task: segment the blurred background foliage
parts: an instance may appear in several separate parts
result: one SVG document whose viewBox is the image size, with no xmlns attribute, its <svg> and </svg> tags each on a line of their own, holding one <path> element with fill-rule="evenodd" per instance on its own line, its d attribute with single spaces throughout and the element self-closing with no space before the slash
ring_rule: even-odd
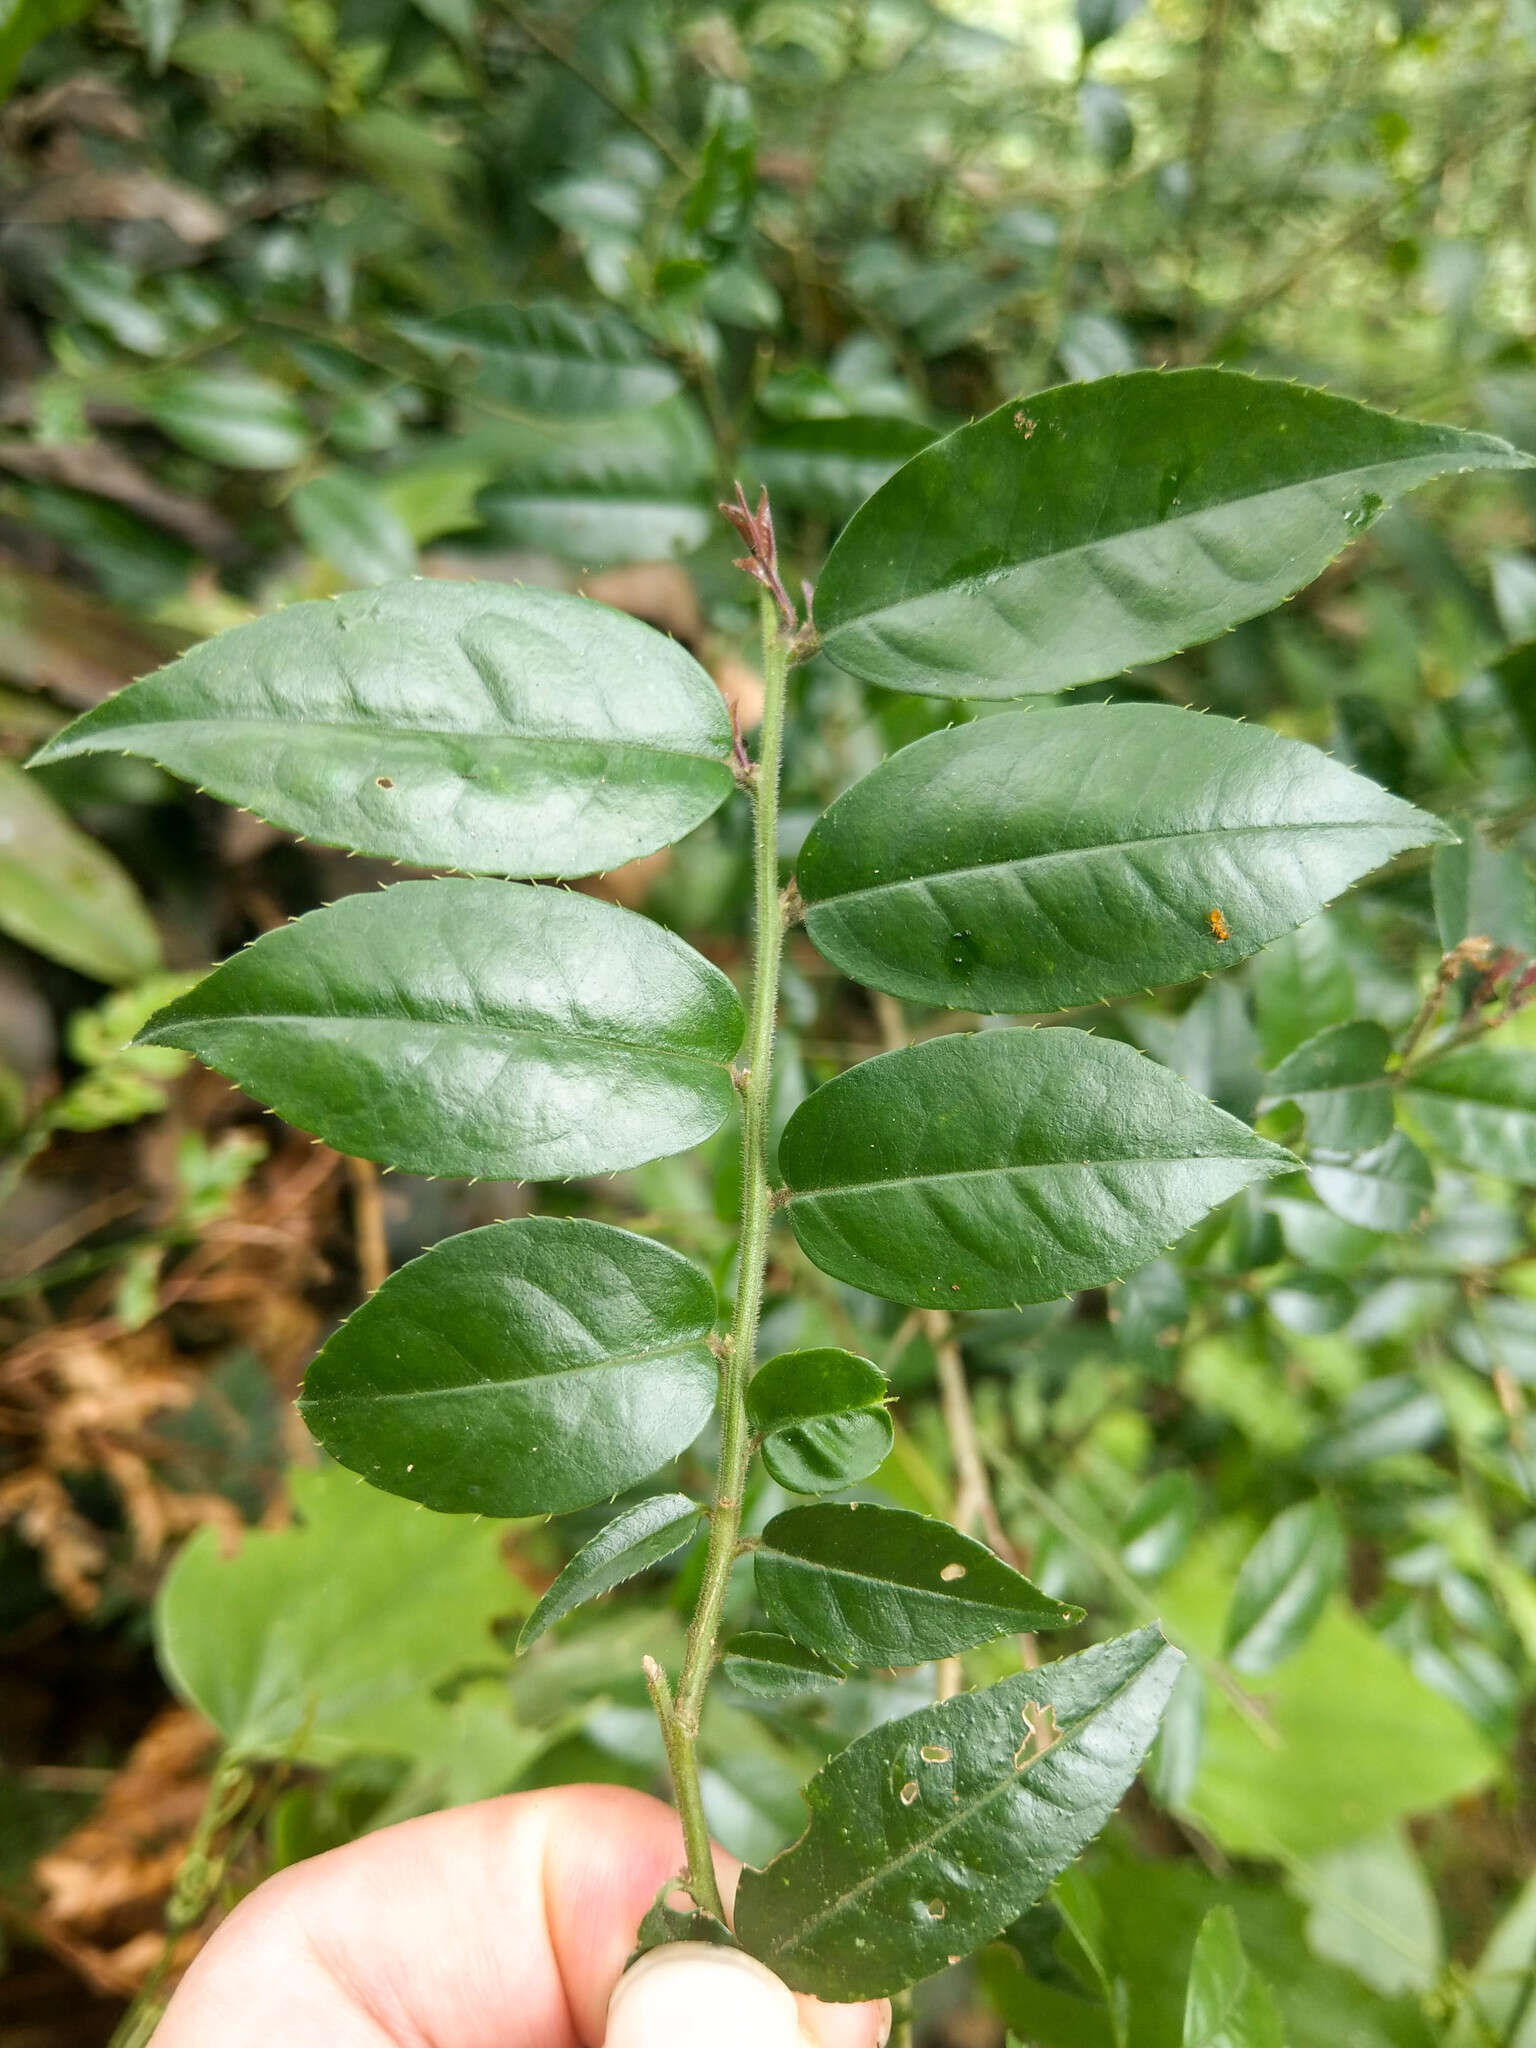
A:
<svg viewBox="0 0 1536 2048">
<path fill-rule="evenodd" d="M 27 2048 L 106 2041 L 127 1994 L 196 1945 L 197 1922 L 269 1868 L 430 1805 L 574 1777 L 663 1782 L 638 1660 L 676 1640 L 692 1588 L 663 1570 L 512 1662 L 509 1636 L 563 1561 L 551 1531 L 436 1520 L 308 1463 L 287 1403 L 315 1343 L 387 1270 L 452 1229 L 542 1205 L 664 1228 L 730 1286 L 734 1139 L 590 1186 L 447 1188 L 337 1158 L 168 1053 L 128 1046 L 137 1022 L 208 962 L 289 916 L 393 872 L 292 840 L 133 761 L 18 765 L 65 718 L 204 634 L 282 603 L 418 572 L 580 586 L 666 628 L 697 651 L 752 728 L 751 604 L 714 505 L 733 479 L 769 486 L 788 553 L 808 577 L 847 513 L 929 437 L 1020 392 L 1142 365 L 1223 361 L 1536 442 L 1536 0 L 735 0 L 572 0 L 14 0 L 0 21 L 0 991 L 0 1992 L 0 2031 Z M 1087 693 L 1203 705 L 1308 738 L 1466 827 L 1460 850 L 1405 860 L 1225 981 L 1113 1005 L 1092 1018 L 1307 1155 L 1308 1169 L 1240 1200 L 1122 1287 L 1018 1315 L 905 1316 L 822 1277 L 783 1240 L 770 1276 L 769 1347 L 844 1343 L 881 1361 L 899 1393 L 896 1447 L 869 1496 L 959 1516 L 1090 1611 L 1084 1640 L 1158 1615 L 1192 1655 L 1152 1770 L 1104 1841 L 1003 1941 L 920 1996 L 921 2040 L 1150 2048 L 1178 2042 L 1195 1930 L 1227 1905 L 1293 2048 L 1533 2048 L 1536 2029 L 1532 1672 L 1536 1649 L 1536 1033 L 1518 1012 L 1536 942 L 1536 497 L 1469 480 L 1387 516 L 1307 594 L 1207 648 Z M 800 1831 L 799 1782 L 831 1748 L 931 1691 L 931 1671 L 785 1704 L 719 1688 L 705 1733 L 713 1824 L 732 1850 L 761 1859 Z M 813 663 L 792 712 L 785 859 L 819 808 L 888 750 L 978 708 L 886 695 Z M 671 923 L 729 970 L 743 960 L 745 824 L 730 808 L 677 848 L 589 885 Z M 787 973 L 780 1112 L 858 1055 L 956 1021 L 859 994 L 797 941 Z M 1401 1039 L 1428 994 L 1467 1049 L 1450 1087 L 1287 1095 L 1265 1077 L 1320 1028 L 1365 1018 Z M 165 1902 L 196 1830 L 218 1853 L 166 1946 Z M 231 1786 L 209 1720 L 269 1761 Z M 1011 1644 L 966 1658 L 966 1678 L 1002 1675 Z"/>
</svg>

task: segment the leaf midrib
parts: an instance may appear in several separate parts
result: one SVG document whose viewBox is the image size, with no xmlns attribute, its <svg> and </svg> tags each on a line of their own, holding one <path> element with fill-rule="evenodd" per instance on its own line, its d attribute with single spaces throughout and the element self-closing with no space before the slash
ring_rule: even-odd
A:
<svg viewBox="0 0 1536 2048">
<path fill-rule="evenodd" d="M 1218 826 L 1196 831 L 1167 832 L 1096 842 L 944 868 L 937 867 L 808 899 L 810 913 L 826 906 L 838 907 L 859 898 L 956 879 L 1041 866 L 1101 854 L 1123 852 L 1208 839 L 1230 839 L 1323 831 L 1350 832 L 1381 832 L 1398 822 L 1390 817 L 1373 820 L 1283 822 L 1271 825 Z"/>
<path fill-rule="evenodd" d="M 296 735 L 363 737 L 375 748 L 401 738 L 485 745 L 510 742 L 536 745 L 616 748 L 670 760 L 695 760 L 729 770 L 725 755 L 700 752 L 695 747 L 620 736 L 503 728 L 479 729 L 456 727 L 425 728 L 335 720 L 213 717 L 197 715 L 186 717 L 139 718 L 114 724 L 107 722 L 81 733 L 67 753 L 100 750 L 82 745 L 81 741 L 112 738 L 115 750 L 128 751 L 115 744 L 126 734 L 183 733 L 196 726 L 243 738 L 271 734 L 293 740 Z M 52 754 L 53 760 L 66 757 L 66 749 Z"/>
<path fill-rule="evenodd" d="M 824 627 L 823 639 L 828 642 L 843 632 L 864 627 L 885 615 L 954 593 L 978 591 L 1033 570 L 1051 567 L 1133 535 L 1165 532 L 1235 508 L 1314 489 L 1319 485 L 1337 482 L 1343 489 L 1397 467 L 1408 467 L 1432 458 L 1425 456 L 1397 456 L 1363 467 L 1340 470 L 1323 469 L 1280 485 L 1212 501 L 1172 518 L 1125 525 L 1062 548 L 1021 557 L 984 574 L 931 582 L 925 589 L 876 604 Z M 1482 466 L 1474 462 L 1450 464 L 1431 473 L 1435 477 L 1463 474 Z M 1336 552 L 1341 552 L 1354 535 L 1345 536 Z M 1228 583 L 1241 580 L 1222 571 Z"/>
<path fill-rule="evenodd" d="M 708 1331 L 698 1332 L 649 1347 L 527 1373 L 440 1386 L 302 1395 L 303 1404 L 311 1407 L 411 1402 L 501 1393 L 510 1388 L 538 1384 L 548 1380 L 572 1378 L 675 1357 L 682 1363 L 688 1346 L 705 1347 Z"/>
<path fill-rule="evenodd" d="M 1161 1656 L 1166 1645 L 1079 1720 L 1072 1723 L 1057 1743 L 1008 1772 L 970 1802 L 953 1809 L 931 1833 L 838 1896 L 803 1924 L 798 1934 L 775 1947 L 773 1954 L 791 1954 L 875 1885 L 883 1883 L 915 1858 L 928 1853 L 953 1829 L 965 1823 L 1024 1778 L 1029 1771 L 1068 1743 L 1075 1743 L 1080 1734 L 1144 1678 Z M 783 1854 L 792 1854 L 795 1844 Z M 1054 1705 L 1048 1700 L 1038 1704 Z"/>
<path fill-rule="evenodd" d="M 650 1058 L 683 1061 L 723 1074 L 729 1067 L 730 1055 L 712 1055 L 664 1043 L 656 1044 L 600 1036 L 557 1024 L 540 1028 L 519 1025 L 499 1026 L 447 1016 L 381 1015 L 365 1012 L 328 1014 L 272 1012 L 203 1014 L 170 1021 L 178 1028 L 199 1026 L 262 1029 L 286 1026 L 345 1027 L 360 1024 L 400 1030 L 425 1027 L 457 1033 L 466 1039 L 481 1038 L 500 1048 L 508 1039 L 546 1041 L 557 1047 L 567 1041 L 605 1053 L 639 1054 Z M 146 1027 L 136 1043 L 170 1043 Z"/>
<path fill-rule="evenodd" d="M 1267 1155 L 1242 1152 L 1213 1152 L 1196 1154 L 1156 1155 L 1149 1157 L 1115 1155 L 1103 1158 L 1073 1158 L 948 1170 L 921 1174 L 904 1174 L 884 1179 L 811 1188 L 790 1188 L 791 1201 L 872 1193 L 942 1182 L 1002 1176 L 1017 1177 L 1060 1170 L 1091 1171 L 1114 1166 L 1141 1167 L 1194 1164 L 1208 1159 L 1265 1165 L 1273 1163 L 1279 1171 L 1279 1162 L 1271 1162 Z"/>
<path fill-rule="evenodd" d="M 978 1597 L 955 1591 L 945 1584 L 935 1588 L 920 1586 L 907 1579 L 883 1577 L 788 1550 L 765 1542 L 758 1555 L 763 1558 L 776 1558 L 789 1564 L 833 1578 L 849 1580 L 859 1585 L 895 1590 L 948 1604 L 954 1602 L 974 1609 L 991 1607 L 1013 1619 L 1028 1609 L 1009 1605 L 1002 1599 L 991 1595 Z M 1047 1611 L 1059 1605 L 1031 1586 L 1030 1591 L 1041 1608 Z"/>
</svg>

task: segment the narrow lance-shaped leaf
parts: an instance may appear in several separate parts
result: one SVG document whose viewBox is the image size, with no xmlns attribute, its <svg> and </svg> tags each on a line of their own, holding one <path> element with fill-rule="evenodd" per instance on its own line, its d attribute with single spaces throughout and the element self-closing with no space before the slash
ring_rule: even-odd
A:
<svg viewBox="0 0 1536 2048">
<path fill-rule="evenodd" d="M 787 1637 L 764 1631 L 746 1631 L 726 1639 L 722 1647 L 722 1664 L 726 1675 L 739 1689 L 761 1698 L 788 1698 L 830 1690 L 843 1683 L 847 1673 L 836 1664 Z"/>
<path fill-rule="evenodd" d="M 1310 581 L 1396 497 L 1431 478 L 1465 470 L 1527 468 L 1532 459 L 1493 437 L 1391 416 L 1320 391 L 1212 368 L 1140 371 L 1057 388 L 1009 403 L 917 455 L 857 513 L 830 554 L 815 595 L 822 645 L 835 663 L 875 684 L 937 695 L 1003 697 L 1074 687 L 1168 655 L 1266 611 Z"/>
<path fill-rule="evenodd" d="M 878 1468 L 892 1448 L 893 1426 L 885 1408 L 887 1378 L 872 1361 L 841 1349 L 825 1348 L 782 1354 L 763 1363 L 748 1386 L 746 1402 L 750 1425 L 762 1438 L 762 1457 L 771 1476 L 792 1492 L 822 1493 L 866 1478 Z"/>
<path fill-rule="evenodd" d="M 1119 705 L 1011 712 L 935 733 L 902 750 L 847 791 L 811 829 L 795 868 L 810 937 L 827 958 L 859 981 L 913 1000 L 989 1012 L 1052 1010 L 1205 974 L 1249 957 L 1400 850 L 1450 836 L 1447 827 L 1308 746 L 1256 727 L 1161 706 Z"/>
<path fill-rule="evenodd" d="M 560 1618 L 676 1553 L 693 1539 L 703 1514 L 701 1506 L 684 1495 L 674 1493 L 652 1497 L 616 1515 L 603 1529 L 576 1553 L 539 1601 L 520 1632 L 516 1649 L 522 1654 Z"/>
<path fill-rule="evenodd" d="M 790 1509 L 770 1520 L 754 1553 L 756 1590 L 773 1626 L 840 1665 L 879 1668 L 917 1664 L 957 1653 L 1004 1634 L 1072 1626 L 1083 1611 L 1050 1599 L 989 1549 L 938 1520 L 905 1510 L 868 1505 L 831 1503 Z"/>
<path fill-rule="evenodd" d="M 677 839 L 716 809 L 732 788 L 729 719 L 715 684 L 680 646 L 639 622 L 586 599 L 521 587 L 410 581 L 321 603 L 301 603 L 224 634 L 123 690 L 57 734 L 35 758 L 43 762 L 103 751 L 140 755 L 277 825 L 323 842 L 412 864 L 521 876 L 591 874 Z"/>
<path fill-rule="evenodd" d="M 1266 1672 L 1301 1646 L 1342 1580 L 1345 1562 L 1344 1534 L 1335 1510 L 1326 1500 L 1299 1503 L 1277 1515 L 1247 1555 L 1238 1574 L 1227 1619 L 1225 1648 L 1228 1661 L 1236 1670 L 1251 1674 Z"/>
<path fill-rule="evenodd" d="M 447 1176 L 537 1179 L 616 1170 L 699 1143 L 722 1124 L 734 1100 L 729 1063 L 742 1035 L 740 1003 L 728 979 L 681 940 L 643 917 L 576 893 L 477 880 L 405 882 L 380 893 L 351 896 L 262 937 L 151 1019 L 140 1038 L 192 1052 L 299 1127 L 348 1153 L 414 1172 Z"/>
<path fill-rule="evenodd" d="M 805 1792 L 812 1819 L 802 1839 L 763 1870 L 744 1871 L 735 1904 L 738 1938 L 796 1989 L 845 2002 L 888 1995 L 983 1945 L 1025 1911 L 1103 1826 L 1132 1779 L 1150 1742 L 1182 1659 L 1152 1627 L 886 1724 L 855 1741 L 812 1779 Z"/>
<path fill-rule="evenodd" d="M 708 1342 L 717 1307 L 707 1276 L 669 1247 L 586 1219 L 526 1218 L 474 1230 L 442 1243 L 393 1274 L 323 1347 L 306 1374 L 300 1412 L 324 1449 L 373 1484 L 442 1511 L 519 1515 L 556 1513 L 595 1504 L 640 1481 L 692 1442 L 713 1409 L 718 1373 Z"/>
<path fill-rule="evenodd" d="M 780 1144 L 780 1166 L 792 1193 L 788 1216 L 802 1248 L 827 1273 L 894 1301 L 969 1309 L 1041 1302 L 1119 1278 L 1154 1256 L 1217 1203 L 1256 1179 L 1295 1168 L 1295 1159 L 1197 1095 L 1177 1076 L 1123 1045 L 1060 1028 L 948 1035 L 867 1061 L 820 1088 L 793 1114 Z"/>
</svg>

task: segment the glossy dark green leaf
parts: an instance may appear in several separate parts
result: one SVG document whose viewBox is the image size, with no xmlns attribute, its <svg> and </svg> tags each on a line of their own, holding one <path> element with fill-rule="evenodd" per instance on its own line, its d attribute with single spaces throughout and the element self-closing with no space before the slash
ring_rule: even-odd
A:
<svg viewBox="0 0 1536 2048">
<path fill-rule="evenodd" d="M 284 387 L 256 374 L 227 370 L 176 369 L 157 374 L 145 397 L 145 410 L 157 426 L 177 444 L 210 461 L 235 469 L 277 470 L 289 467 L 305 458 L 311 439 L 307 421 L 296 400 Z"/>
<path fill-rule="evenodd" d="M 1191 1962 L 1181 2048 L 1285 2048 L 1285 2027 L 1268 1985 L 1253 1970 L 1245 1954 L 1234 1911 L 1229 1905 L 1213 1908 L 1200 1928 Z"/>
<path fill-rule="evenodd" d="M 496 402 L 537 417 L 578 419 L 644 407 L 672 395 L 679 387 L 677 372 L 654 356 L 645 338 L 615 313 L 585 313 L 553 299 L 526 306 L 500 302 L 471 307 L 436 320 L 400 323 L 408 338 L 440 361 L 462 355 L 475 367 L 475 389 Z"/>
<path fill-rule="evenodd" d="M 136 980 L 151 973 L 161 962 L 159 935 L 134 881 L 113 855 L 77 827 L 40 782 L 9 759 L 0 757 L 0 932 L 89 977 L 110 984 Z"/>
<path fill-rule="evenodd" d="M 416 581 L 289 608 L 224 634 L 108 699 L 48 742 L 39 761 L 104 751 L 141 755 L 280 826 L 326 843 L 419 865 L 518 875 L 578 875 L 613 866 L 676 839 L 715 810 L 732 788 L 729 719 L 715 684 L 681 647 L 638 621 L 588 600 L 520 586 Z"/>
<path fill-rule="evenodd" d="M 758 1596 L 772 1626 L 840 1665 L 881 1668 L 917 1664 L 958 1652 L 1007 1633 L 1072 1626 L 1082 1611 L 1050 1599 L 983 1545 L 935 1519 L 905 1510 L 855 1503 L 828 1504 L 792 1508 L 770 1520 L 753 1555 Z"/>
<path fill-rule="evenodd" d="M 195 1053 L 290 1122 L 346 1152 L 418 1173 L 465 1177 L 544 1179 L 620 1169 L 697 1144 L 723 1123 L 735 1099 L 729 1064 L 742 1035 L 740 1002 L 726 976 L 672 934 L 643 917 L 575 892 L 488 881 L 403 882 L 383 892 L 347 897 L 262 937 L 152 1019 L 141 1038 Z"/>
<path fill-rule="evenodd" d="M 713 1409 L 718 1371 L 707 1341 L 717 1311 L 714 1291 L 705 1274 L 667 1246 L 591 1221 L 537 1217 L 496 1224 L 447 1240 L 400 1269 L 324 1345 L 306 1374 L 300 1412 L 330 1455 L 378 1486 L 442 1511 L 518 1515 L 556 1513 L 595 1504 L 640 1481 L 692 1442 Z"/>
<path fill-rule="evenodd" d="M 618 1514 L 571 1559 L 539 1601 L 520 1632 L 516 1649 L 523 1653 L 555 1623 L 577 1608 L 673 1555 L 694 1539 L 704 1512 L 699 1504 L 680 1493 L 653 1496 Z"/>
<path fill-rule="evenodd" d="M 312 479 L 295 490 L 288 504 L 296 528 L 308 547 L 332 565 L 350 584 L 371 587 L 410 575 L 416 567 L 416 548 L 407 529 L 382 492 L 371 480 L 354 472 L 336 469 Z"/>
<path fill-rule="evenodd" d="M 1532 460 L 1496 438 L 1390 416 L 1316 390 L 1210 368 L 1135 372 L 1047 391 L 1009 403 L 916 456 L 855 516 L 832 551 L 816 589 L 816 615 L 826 653 L 839 665 L 873 683 L 931 694 L 1006 697 L 1072 687 L 1160 658 L 1266 611 L 1311 580 L 1398 495 L 1431 478 L 1471 468 L 1526 468 Z"/>
<path fill-rule="evenodd" d="M 1471 1045 L 1432 1062 L 1403 1085 L 1400 1096 L 1414 1126 L 1439 1151 L 1465 1167 L 1526 1183 L 1536 1182 L 1536 1050 L 1496 1043 Z"/>
<path fill-rule="evenodd" d="M 1061 1028 L 948 1035 L 864 1062 L 816 1091 L 792 1116 L 780 1144 L 780 1167 L 792 1192 L 788 1214 L 799 1243 L 824 1271 L 890 1300 L 958 1308 L 1017 1306 L 1108 1283 L 1153 1257 L 1208 1210 L 1254 1180 L 1295 1167 L 1294 1158 L 1193 1093 L 1179 1078 L 1123 1045 Z"/>
<path fill-rule="evenodd" d="M 1362 1019 L 1328 1027 L 1289 1054 L 1267 1077 L 1264 1099 L 1268 1104 L 1291 1100 L 1306 1116 L 1308 1145 L 1311 1153 L 1347 1157 L 1383 1146 L 1393 1131 L 1394 1103 L 1385 1068 L 1393 1046 L 1387 1032 L 1375 1021 Z"/>
<path fill-rule="evenodd" d="M 796 1989 L 844 2001 L 889 1995 L 992 1939 L 1029 1907 L 1102 1827 L 1130 1783 L 1152 1738 L 1182 1659 L 1153 1627 L 879 1726 L 841 1752 L 805 1788 L 811 1823 L 798 1842 L 762 1871 L 744 1871 L 735 1903 L 739 1939 Z"/>
<path fill-rule="evenodd" d="M 1434 1194 L 1434 1174 L 1427 1158 L 1404 1132 L 1395 1131 L 1381 1146 L 1345 1159 L 1314 1159 L 1309 1163 L 1308 1178 L 1320 1201 L 1338 1218 L 1362 1229 L 1379 1232 L 1403 1232 L 1422 1222 Z"/>
<path fill-rule="evenodd" d="M 890 1452 L 894 1429 L 883 1404 L 888 1390 L 886 1377 L 872 1361 L 841 1349 L 825 1348 L 782 1354 L 763 1363 L 748 1386 L 747 1411 L 753 1431 L 762 1437 L 762 1457 L 771 1476 L 792 1492 L 819 1493 L 857 1482 L 873 1473 Z"/>
<path fill-rule="evenodd" d="M 746 1631 L 726 1639 L 721 1649 L 724 1672 L 736 1687 L 757 1697 L 780 1699 L 828 1691 L 843 1683 L 847 1674 L 841 1667 L 787 1637 L 764 1631 Z"/>
<path fill-rule="evenodd" d="M 1277 1515 L 1246 1556 L 1238 1574 L 1226 1622 L 1225 1655 L 1234 1669 L 1255 1675 L 1266 1672 L 1300 1647 L 1342 1581 L 1345 1562 L 1344 1532 L 1334 1507 L 1321 1498 L 1297 1504 Z"/>
<path fill-rule="evenodd" d="M 1257 727 L 1149 704 L 1018 711 L 939 731 L 902 750 L 846 792 L 812 828 L 795 866 L 810 936 L 827 958 L 859 981 L 913 1000 L 987 1012 L 1052 1010 L 1215 971 L 1250 956 L 1398 851 L 1445 836 L 1448 828 L 1309 747 Z"/>
</svg>

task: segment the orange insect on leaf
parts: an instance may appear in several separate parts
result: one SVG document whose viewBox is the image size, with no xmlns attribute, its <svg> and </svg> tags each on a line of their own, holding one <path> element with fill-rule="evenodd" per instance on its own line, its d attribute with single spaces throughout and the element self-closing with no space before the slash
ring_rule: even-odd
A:
<svg viewBox="0 0 1536 2048">
<path fill-rule="evenodd" d="M 1223 912 L 1220 908 L 1212 908 L 1209 913 L 1208 921 L 1212 935 L 1219 942 L 1224 942 L 1230 938 L 1231 933 Z"/>
</svg>

